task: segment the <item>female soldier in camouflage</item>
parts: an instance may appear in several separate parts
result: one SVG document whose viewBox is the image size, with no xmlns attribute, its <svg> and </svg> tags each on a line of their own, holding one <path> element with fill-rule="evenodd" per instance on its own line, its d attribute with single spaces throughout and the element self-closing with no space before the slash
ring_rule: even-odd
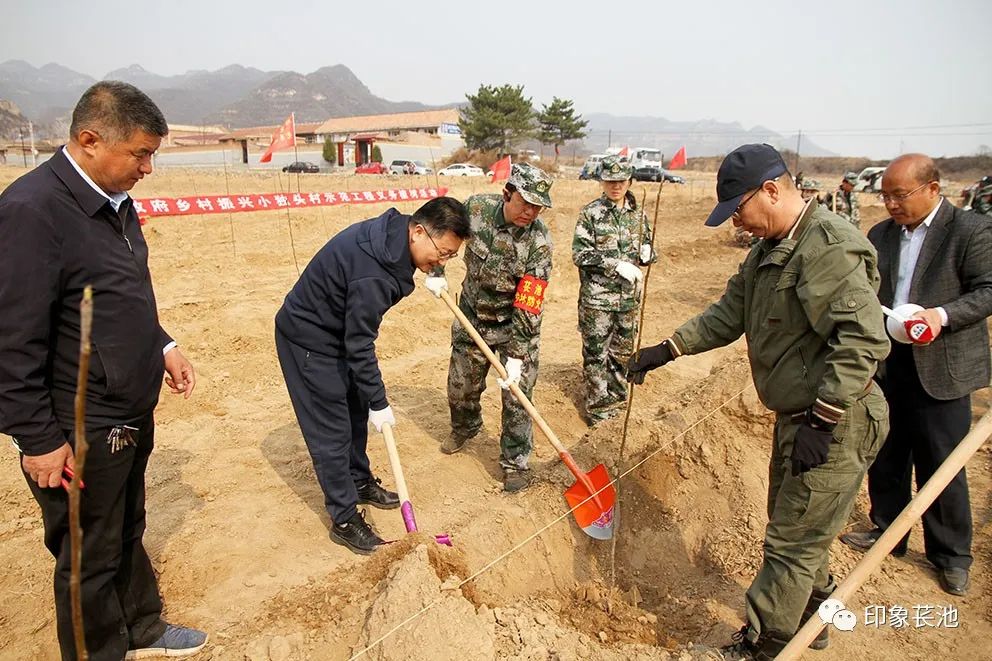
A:
<svg viewBox="0 0 992 661">
<path fill-rule="evenodd" d="M 580 289 L 578 305 L 579 327 L 583 343 L 583 363 L 586 386 L 586 414 L 590 425 L 617 415 L 624 405 L 627 395 L 626 362 L 633 351 L 637 325 L 637 310 L 641 292 L 642 273 L 639 267 L 655 260 L 651 247 L 650 228 L 630 189 L 633 167 L 615 157 L 603 159 L 600 175 L 604 195 L 583 207 L 577 222 L 572 245 L 573 261 L 579 269 Z"/>
</svg>

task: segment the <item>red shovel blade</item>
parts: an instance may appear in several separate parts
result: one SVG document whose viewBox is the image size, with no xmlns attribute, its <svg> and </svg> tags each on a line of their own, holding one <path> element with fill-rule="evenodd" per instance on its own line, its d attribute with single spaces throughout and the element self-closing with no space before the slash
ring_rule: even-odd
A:
<svg viewBox="0 0 992 661">
<path fill-rule="evenodd" d="M 609 540 L 613 533 L 613 517 L 616 492 L 612 484 L 606 468 L 603 464 L 598 464 L 585 475 L 593 490 L 590 490 L 580 479 L 567 489 L 564 495 L 580 528 L 589 536 L 599 540 Z M 591 498 L 592 494 L 598 494 Z"/>
</svg>

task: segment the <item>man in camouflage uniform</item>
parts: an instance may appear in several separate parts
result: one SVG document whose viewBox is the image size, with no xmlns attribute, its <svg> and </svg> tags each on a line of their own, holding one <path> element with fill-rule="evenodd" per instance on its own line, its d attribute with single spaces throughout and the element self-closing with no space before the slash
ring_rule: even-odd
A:
<svg viewBox="0 0 992 661">
<path fill-rule="evenodd" d="M 578 307 L 579 327 L 583 344 L 582 352 L 586 391 L 586 416 L 590 425 L 618 415 L 627 398 L 626 363 L 633 351 L 637 327 L 637 309 L 641 297 L 642 275 L 638 267 L 653 262 L 650 230 L 642 210 L 638 209 L 635 197 L 629 190 L 634 168 L 613 156 L 602 160 L 600 176 L 604 193 L 581 210 L 576 226 L 572 246 L 573 261 L 579 270 L 580 288 Z"/>
<path fill-rule="evenodd" d="M 718 204 L 705 224 L 716 227 L 729 217 L 761 238 L 729 281 L 723 298 L 681 326 L 661 344 L 639 351 L 628 366 L 631 381 L 641 383 L 648 371 L 685 355 L 700 353 L 729 344 L 745 334 L 754 385 L 763 404 L 776 413 L 769 469 L 768 514 L 762 566 L 746 594 L 747 623 L 735 637 L 735 642 L 723 649 L 724 659 L 771 660 L 780 652 L 804 621 L 813 615 L 834 587 L 829 571 L 829 546 L 846 524 L 860 485 L 888 432 L 888 407 L 873 376 L 890 349 L 877 296 L 880 279 L 876 252 L 866 238 L 851 225 L 811 199 L 804 202 L 777 150 L 767 145 L 744 145 L 727 156 L 718 172 Z M 812 646 L 820 650 L 828 644 L 825 629 Z"/>
<path fill-rule="evenodd" d="M 529 164 L 515 164 L 502 195 L 473 195 L 464 202 L 472 227 L 472 238 L 466 251 L 466 274 L 458 306 L 504 364 L 508 375 L 507 382 L 500 381 L 502 396 L 501 466 L 504 472 L 504 490 L 516 491 L 527 485 L 528 460 L 534 443 L 531 419 L 509 390 L 509 383 L 516 383 L 530 399 L 538 375 L 541 315 L 552 266 L 552 246 L 548 228 L 538 216 L 543 208 L 551 208 L 550 189 L 553 181 L 545 172 Z M 442 446 L 442 451 L 449 454 L 459 451 L 466 441 L 479 433 L 483 422 L 480 402 L 490 364 L 457 319 L 452 325 L 452 348 L 447 385 L 452 428 L 451 435 Z"/>
<path fill-rule="evenodd" d="M 836 213 L 841 216 L 847 219 L 856 227 L 860 227 L 860 210 L 857 196 L 854 190 L 854 186 L 857 182 L 857 173 L 851 172 L 847 172 L 844 176 L 836 193 Z"/>
<path fill-rule="evenodd" d="M 819 203 L 821 199 L 819 194 L 822 188 L 819 182 L 809 177 L 803 177 L 800 182 L 799 186 L 802 197 L 804 200 L 808 200 L 815 197 Z"/>
</svg>

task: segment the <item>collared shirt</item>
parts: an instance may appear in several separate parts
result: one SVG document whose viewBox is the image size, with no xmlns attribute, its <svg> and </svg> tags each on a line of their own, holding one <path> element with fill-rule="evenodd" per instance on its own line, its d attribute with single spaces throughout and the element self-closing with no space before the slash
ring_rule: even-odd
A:
<svg viewBox="0 0 992 661">
<path fill-rule="evenodd" d="M 85 182 L 95 191 L 108 200 L 115 211 L 119 213 L 121 204 L 129 197 L 127 192 L 116 193 L 111 195 L 107 193 L 94 182 L 72 157 L 67 147 L 63 147 L 62 151 L 69 162 Z M 171 341 L 163 347 L 163 355 L 167 354 L 170 350 L 177 347 L 177 341 Z"/>
<path fill-rule="evenodd" d="M 120 206 L 128 197 L 127 192 L 122 192 L 111 195 L 107 193 L 96 184 L 86 173 L 73 158 L 67 148 L 63 146 L 63 151 L 68 161 L 86 183 L 102 196 L 107 199 L 115 211 L 119 211 Z"/>
<path fill-rule="evenodd" d="M 893 307 L 897 307 L 909 302 L 909 296 L 912 280 L 921 250 L 931 224 L 943 201 L 943 196 L 936 206 L 913 231 L 905 227 L 900 227 L 900 244 L 897 279 L 894 290 Z M 948 322 L 946 311 L 942 307 L 938 307 L 937 310 L 941 317 L 942 326 L 946 326 Z"/>
</svg>

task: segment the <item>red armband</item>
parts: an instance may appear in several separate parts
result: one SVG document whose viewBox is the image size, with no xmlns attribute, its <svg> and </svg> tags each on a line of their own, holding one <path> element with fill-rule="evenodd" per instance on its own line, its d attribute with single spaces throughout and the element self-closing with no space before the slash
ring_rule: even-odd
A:
<svg viewBox="0 0 992 661">
<path fill-rule="evenodd" d="M 513 306 L 534 314 L 540 314 L 543 304 L 548 284 L 547 281 L 542 280 L 530 275 L 525 275 L 518 283 Z"/>
</svg>

